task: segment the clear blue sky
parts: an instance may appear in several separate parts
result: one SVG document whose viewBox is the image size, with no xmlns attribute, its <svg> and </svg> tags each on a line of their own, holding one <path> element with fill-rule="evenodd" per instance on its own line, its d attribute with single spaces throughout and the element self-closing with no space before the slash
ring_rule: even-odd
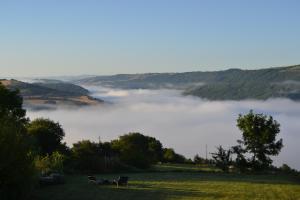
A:
<svg viewBox="0 0 300 200">
<path fill-rule="evenodd" d="M 171 0 L 109 0 L 105 1 L 97 0 L 0 0 L 0 76 L 22 76 L 100 74 L 159 72 L 171 72 L 205 70 L 217 70 L 229 68 L 245 68 L 249 69 L 296 64 L 300 64 L 300 1 L 296 0 Z"/>
</svg>

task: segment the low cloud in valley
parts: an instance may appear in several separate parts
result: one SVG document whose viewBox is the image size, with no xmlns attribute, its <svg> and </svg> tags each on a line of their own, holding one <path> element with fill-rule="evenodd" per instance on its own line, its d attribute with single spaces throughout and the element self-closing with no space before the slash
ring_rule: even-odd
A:
<svg viewBox="0 0 300 200">
<path fill-rule="evenodd" d="M 286 163 L 295 168 L 300 169 L 299 150 L 298 144 L 300 140 L 300 125 L 299 121 L 300 115 L 300 104 L 286 99 L 275 99 L 264 101 L 257 101 L 253 100 L 243 101 L 207 101 L 196 97 L 186 96 L 182 96 L 179 91 L 173 90 L 120 90 L 96 87 L 87 87 L 93 94 L 93 96 L 98 97 L 110 103 L 95 107 L 86 107 L 75 109 L 59 109 L 51 111 L 28 111 L 28 115 L 32 119 L 39 117 L 46 117 L 60 122 L 65 130 L 66 134 L 65 141 L 70 145 L 76 141 L 84 139 L 108 141 L 128 132 L 138 132 L 158 138 L 165 147 L 172 147 L 179 153 L 192 157 L 197 153 L 204 157 L 205 155 L 205 146 L 207 143 L 209 152 L 214 152 L 216 146 L 221 145 L 225 147 L 229 147 L 236 144 L 236 140 L 240 138 L 241 134 L 236 125 L 236 120 L 239 113 L 247 113 L 251 108 L 256 112 L 272 115 L 281 125 L 281 132 L 279 137 L 282 138 L 285 146 L 279 156 L 276 160 L 275 164 L 279 165 Z"/>
</svg>

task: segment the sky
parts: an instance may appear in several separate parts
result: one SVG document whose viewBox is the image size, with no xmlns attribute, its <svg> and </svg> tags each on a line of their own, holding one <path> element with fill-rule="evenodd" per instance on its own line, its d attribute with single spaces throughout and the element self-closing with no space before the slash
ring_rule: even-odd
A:
<svg viewBox="0 0 300 200">
<path fill-rule="evenodd" d="M 71 75 L 99 75 L 123 73 L 166 72 L 199 71 L 208 71 L 232 68 L 252 69 L 299 64 L 300 47 L 300 25 L 300 1 L 296 0 L 191 0 L 58 0 L 0 0 L 0 76 L 48 76 Z"/>
</svg>

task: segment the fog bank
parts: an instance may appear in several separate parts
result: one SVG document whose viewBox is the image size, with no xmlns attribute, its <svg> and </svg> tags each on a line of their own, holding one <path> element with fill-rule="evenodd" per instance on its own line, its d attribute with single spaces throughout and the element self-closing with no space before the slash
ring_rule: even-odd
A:
<svg viewBox="0 0 300 200">
<path fill-rule="evenodd" d="M 279 136 L 282 138 L 285 146 L 277 159 L 275 164 L 280 165 L 285 162 L 294 168 L 300 169 L 300 162 L 298 156 L 300 149 L 297 145 L 300 140 L 300 125 L 299 121 L 300 113 L 300 103 L 295 102 L 285 99 L 277 99 L 265 101 L 208 101 L 195 97 L 187 97 L 181 96 L 179 91 L 171 90 L 119 90 L 95 87 L 87 87 L 93 94 L 93 96 L 98 97 L 110 103 L 105 105 L 94 107 L 86 107 L 72 110 L 68 109 L 61 109 L 50 111 L 28 111 L 28 116 L 32 119 L 39 117 L 46 117 L 60 122 L 65 130 L 66 134 L 65 140 L 69 145 L 80 140 L 84 139 L 108 141 L 128 132 L 138 132 L 155 137 L 161 141 L 165 147 L 172 147 L 178 152 L 192 158 L 197 153 L 205 158 L 205 145 L 208 144 L 208 152 L 214 152 L 216 146 L 221 145 L 227 147 L 236 144 L 236 140 L 240 138 L 241 134 L 236 125 L 236 120 L 239 113 L 247 113 L 251 108 L 256 112 L 261 112 L 272 115 L 281 125 L 281 132 Z"/>
</svg>

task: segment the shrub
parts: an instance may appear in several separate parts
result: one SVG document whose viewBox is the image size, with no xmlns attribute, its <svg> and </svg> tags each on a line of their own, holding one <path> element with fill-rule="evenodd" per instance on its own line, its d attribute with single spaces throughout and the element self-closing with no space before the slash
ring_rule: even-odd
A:
<svg viewBox="0 0 300 200">
<path fill-rule="evenodd" d="M 50 155 L 42 156 L 37 156 L 35 159 L 35 166 L 40 173 L 44 175 L 44 174 L 48 174 L 51 172 L 58 172 L 62 173 L 64 168 L 64 164 L 65 156 L 58 152 L 54 152 Z"/>
</svg>

